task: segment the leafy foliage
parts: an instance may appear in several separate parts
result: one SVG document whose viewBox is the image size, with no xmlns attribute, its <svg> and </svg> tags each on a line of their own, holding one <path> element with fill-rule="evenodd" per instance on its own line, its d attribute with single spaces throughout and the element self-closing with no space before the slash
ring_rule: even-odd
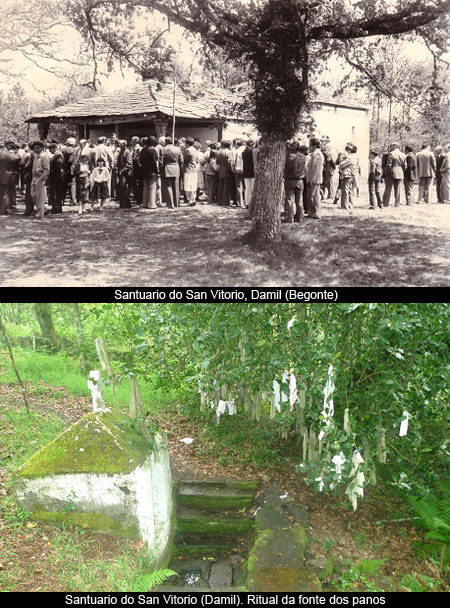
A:
<svg viewBox="0 0 450 608">
<path fill-rule="evenodd" d="M 444 590 L 441 585 L 441 581 L 440 581 L 435 578 L 424 575 L 419 576 L 412 574 L 406 574 L 401 578 L 400 583 L 403 589 L 413 592 L 423 592 L 442 591 Z"/>
<path fill-rule="evenodd" d="M 124 589 L 124 591 L 139 592 L 147 592 L 151 591 L 154 587 L 160 585 L 171 576 L 178 576 L 177 573 L 169 569 L 159 569 L 147 574 L 143 574 L 138 576 L 135 580 L 131 589 Z"/>
<path fill-rule="evenodd" d="M 430 492 L 421 498 L 413 497 L 410 499 L 415 511 L 422 521 L 424 526 L 428 531 L 425 536 L 425 540 L 430 542 L 424 544 L 422 547 L 426 552 L 439 558 L 441 569 L 450 566 L 450 485 L 447 481 L 447 484 L 441 484 L 442 495 L 440 496 Z"/>
</svg>

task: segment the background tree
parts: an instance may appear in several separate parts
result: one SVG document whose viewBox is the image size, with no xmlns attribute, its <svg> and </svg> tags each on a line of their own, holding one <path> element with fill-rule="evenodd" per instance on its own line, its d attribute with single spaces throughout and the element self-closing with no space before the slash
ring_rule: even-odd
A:
<svg viewBox="0 0 450 608">
<path fill-rule="evenodd" d="M 448 33 L 450 0 L 414 0 L 393 2 L 366 0 L 356 2 L 345 0 L 254 0 L 247 2 L 235 0 L 188 0 L 181 4 L 176 0 L 116 0 L 108 2 L 100 0 L 70 0 L 69 14 L 88 38 L 111 26 L 108 15 L 112 18 L 118 14 L 129 19 L 144 9 L 161 13 L 169 20 L 200 36 L 206 45 L 220 47 L 229 59 L 242 59 L 249 65 L 249 76 L 253 86 L 251 98 L 254 108 L 256 124 L 264 139 L 260 154 L 260 178 L 257 184 L 257 207 L 252 228 L 252 234 L 257 243 L 280 240 L 280 209 L 286 139 L 294 136 L 299 127 L 299 116 L 308 104 L 313 92 L 313 77 L 342 42 L 356 46 L 371 36 L 398 36 L 425 28 L 429 38 L 435 28 Z M 115 51 L 127 58 L 127 54 L 116 46 Z M 102 35 L 112 49 L 114 42 Z M 440 44 L 444 45 L 445 35 L 440 34 Z"/>
<path fill-rule="evenodd" d="M 3 142 L 11 138 L 19 143 L 29 141 L 30 134 L 30 130 L 25 120 L 30 111 L 31 103 L 20 83 L 15 83 L 6 94 L 0 90 L 0 138 Z M 34 133 L 34 127 L 31 133 Z"/>
<path fill-rule="evenodd" d="M 25 79 L 42 95 L 46 96 L 46 87 L 38 87 L 36 78 L 30 78 L 30 71 L 38 74 L 55 76 L 61 79 L 69 78 L 82 80 L 86 75 L 86 63 L 82 48 L 79 43 L 81 39 L 72 24 L 67 18 L 65 12 L 65 3 L 61 0 L 49 0 L 45 2 L 38 0 L 2 0 L 0 7 L 0 17 L 2 25 L 2 34 L 0 42 L 0 82 L 4 82 L 8 85 L 18 82 L 22 85 Z M 47 78 L 44 85 L 48 84 Z"/>
<path fill-rule="evenodd" d="M 57 350 L 59 347 L 59 341 L 54 326 L 52 312 L 52 308 L 50 303 L 35 303 L 33 306 L 40 327 L 42 340 L 46 348 L 53 350 Z"/>
</svg>

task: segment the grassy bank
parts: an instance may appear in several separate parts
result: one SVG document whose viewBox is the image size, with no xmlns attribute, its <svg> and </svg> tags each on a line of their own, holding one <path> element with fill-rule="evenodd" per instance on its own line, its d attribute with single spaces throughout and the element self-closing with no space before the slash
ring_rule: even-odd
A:
<svg viewBox="0 0 450 608">
<path fill-rule="evenodd" d="M 49 354 L 41 351 L 32 351 L 16 348 L 13 353 L 19 373 L 23 382 L 32 384 L 36 387 L 40 384 L 56 387 L 65 387 L 71 394 L 79 396 L 91 396 L 87 384 L 88 378 L 81 369 L 77 360 L 64 353 Z M 155 388 L 149 383 L 139 380 L 139 386 L 146 409 L 152 413 L 155 413 L 167 404 L 176 401 L 178 396 L 176 392 Z M 0 383 L 6 383 L 18 386 L 18 381 L 6 351 L 0 351 Z M 130 401 L 130 381 L 126 377 L 115 390 L 117 406 L 127 409 Z M 104 395 L 106 403 L 115 407 L 113 393 L 111 385 L 106 385 L 104 391 Z"/>
</svg>

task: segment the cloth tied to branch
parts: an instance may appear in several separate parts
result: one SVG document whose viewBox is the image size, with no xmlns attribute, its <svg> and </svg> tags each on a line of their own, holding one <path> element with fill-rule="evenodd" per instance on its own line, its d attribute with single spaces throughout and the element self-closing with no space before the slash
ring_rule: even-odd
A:
<svg viewBox="0 0 450 608">
<path fill-rule="evenodd" d="M 319 441 L 323 439 L 331 423 L 331 420 L 334 415 L 334 402 L 332 398 L 330 398 L 335 389 L 335 387 L 332 376 L 333 376 L 333 367 L 331 364 L 328 369 L 328 378 L 323 391 L 324 396 L 323 409 L 321 413 L 324 422 L 327 428 L 321 430 L 318 437 Z"/>
<path fill-rule="evenodd" d="M 353 453 L 352 460 L 353 466 L 350 472 L 350 477 L 356 477 L 349 484 L 345 492 L 352 504 L 354 510 L 357 510 L 357 501 L 358 497 L 362 497 L 364 494 L 364 489 L 365 475 L 359 468 L 364 461 L 363 457 L 361 455 L 359 450 L 355 450 Z"/>
<path fill-rule="evenodd" d="M 336 473 L 338 474 L 338 481 L 339 483 L 342 479 L 342 467 L 347 461 L 342 451 L 340 453 L 335 455 L 332 459 L 332 462 L 335 466 Z"/>
<path fill-rule="evenodd" d="M 220 421 L 220 416 L 228 411 L 228 415 L 236 415 L 236 409 L 235 400 L 234 399 L 227 401 L 219 400 L 216 410 L 216 421 L 218 425 Z"/>
<path fill-rule="evenodd" d="M 403 412 L 403 418 L 401 422 L 399 433 L 399 436 L 406 436 L 408 431 L 409 414 L 405 409 Z"/>
</svg>

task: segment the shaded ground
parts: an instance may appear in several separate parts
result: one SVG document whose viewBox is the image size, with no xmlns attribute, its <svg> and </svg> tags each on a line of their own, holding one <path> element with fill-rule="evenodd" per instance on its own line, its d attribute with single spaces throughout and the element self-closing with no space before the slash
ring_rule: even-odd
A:
<svg viewBox="0 0 450 608">
<path fill-rule="evenodd" d="M 79 216 L 76 207 L 65 207 L 63 216 L 48 216 L 42 221 L 24 217 L 21 213 L 0 218 L 0 286 L 162 286 L 243 286 L 279 287 L 284 286 L 447 286 L 450 282 L 450 205 L 419 205 L 370 211 L 365 201 L 360 198 L 352 215 L 328 203 L 324 204 L 323 220 L 306 220 L 305 226 L 283 224 L 283 242 L 273 250 L 256 251 L 242 241 L 251 226 L 244 210 L 198 203 L 194 208 L 144 210 L 136 207 L 130 210 L 118 210 L 114 201 L 103 213 L 95 212 Z"/>
<path fill-rule="evenodd" d="M 418 571 L 434 576 L 428 565 L 418 559 L 413 550 L 413 543 L 418 531 L 408 523 L 376 525 L 379 519 L 392 519 L 397 505 L 375 498 L 361 505 L 356 512 L 349 510 L 334 497 L 317 493 L 307 486 L 295 471 L 293 461 L 288 465 L 269 467 L 262 471 L 244 465 L 219 466 L 216 459 L 202 457 L 203 430 L 173 408 L 160 424 L 167 429 L 172 471 L 175 478 L 233 477 L 259 480 L 261 493 L 267 488 L 271 480 L 275 480 L 283 493 L 292 496 L 295 502 L 307 506 L 310 515 L 311 527 L 308 534 L 312 540 L 309 550 L 316 560 L 331 558 L 338 563 L 348 560 L 349 565 L 357 563 L 362 559 L 387 559 L 380 572 L 398 581 L 402 574 Z M 0 500 L 7 510 L 0 510 L 0 581 L 4 581 L 0 588 L 18 591 L 61 591 L 78 590 L 101 591 L 116 590 L 98 570 L 99 559 L 105 565 L 118 563 L 124 554 L 124 543 L 111 537 L 91 534 L 83 530 L 69 530 L 63 533 L 56 526 L 30 522 L 25 514 L 21 524 L 10 483 L 11 470 L 7 463 L 10 456 L 0 448 L 0 459 L 4 464 L 0 469 Z M 45 417 L 55 413 L 63 417 L 68 425 L 91 409 L 90 399 L 86 397 L 60 396 L 65 389 L 40 386 L 39 395 L 33 396 L 33 387 L 29 386 L 31 408 Z M 2 408 L 21 407 L 19 389 L 6 384 L 0 384 L 0 434 L 14 433 L 14 429 L 2 419 Z M 142 551 L 142 542 L 127 542 L 126 550 L 138 556 Z M 94 570 L 89 574 L 93 579 L 86 583 L 86 570 L 90 571 L 92 560 L 96 560 Z M 195 440 L 190 446 L 179 440 L 189 436 Z M 13 524 L 9 523 L 8 510 L 15 511 Z M 79 568 L 85 571 L 83 580 L 77 574 Z M 63 542 L 65 553 L 60 551 Z M 66 572 L 72 566 L 73 572 Z"/>
</svg>

